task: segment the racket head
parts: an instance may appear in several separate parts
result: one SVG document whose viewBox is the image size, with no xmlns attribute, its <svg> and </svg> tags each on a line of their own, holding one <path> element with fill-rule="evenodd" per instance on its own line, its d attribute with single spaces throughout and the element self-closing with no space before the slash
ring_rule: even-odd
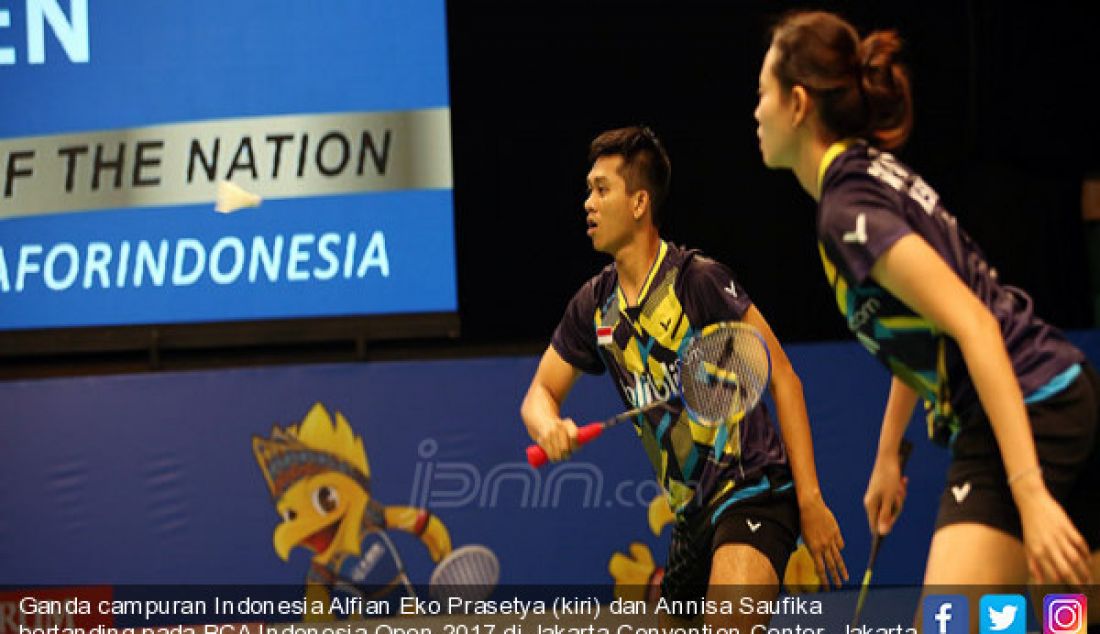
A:
<svg viewBox="0 0 1100 634">
<path fill-rule="evenodd" d="M 705 327 L 690 341 L 681 356 L 680 381 L 685 407 L 694 422 L 709 427 L 716 427 L 741 418 L 759 402 L 769 383 L 771 366 L 770 354 L 765 339 L 755 327 L 742 322 L 719 322 Z"/>
<path fill-rule="evenodd" d="M 482 545 L 470 544 L 455 549 L 440 562 L 433 571 L 429 580 L 429 594 L 433 599 L 443 601 L 455 596 L 470 601 L 486 600 L 491 596 L 499 581 L 500 567 L 499 561 L 493 551 Z"/>
</svg>

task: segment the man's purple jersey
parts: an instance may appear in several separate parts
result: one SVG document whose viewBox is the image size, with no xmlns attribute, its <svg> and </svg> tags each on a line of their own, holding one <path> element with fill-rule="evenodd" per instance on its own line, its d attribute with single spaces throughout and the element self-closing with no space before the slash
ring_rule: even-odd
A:
<svg viewBox="0 0 1100 634">
<path fill-rule="evenodd" d="M 1066 341 L 1062 333 L 1034 315 L 1030 297 L 1021 290 L 1001 283 L 977 246 L 941 204 L 938 195 L 921 178 L 891 155 L 859 142 L 834 144 L 823 161 L 822 192 L 818 208 L 817 229 L 823 264 L 840 309 L 857 339 L 893 373 L 925 399 L 928 410 L 929 434 L 937 442 L 948 444 L 979 402 L 958 345 L 869 277 L 875 261 L 902 237 L 912 233 L 920 235 L 988 308 L 1000 325 L 1003 337 L 1023 394 L 1030 396 L 1058 375 L 1085 359 L 1082 353 Z"/>
<path fill-rule="evenodd" d="M 678 391 L 678 354 L 696 333 L 711 323 L 741 319 L 752 303 L 725 266 L 692 251 L 662 242 L 656 261 L 648 275 L 636 306 L 628 306 L 620 287 L 614 263 L 588 281 L 573 297 L 553 336 L 552 346 L 565 361 L 580 370 L 594 375 L 609 371 L 627 409 L 670 397 Z M 682 515 L 705 509 L 716 511 L 737 498 L 741 483 L 758 481 L 767 465 L 786 465 L 786 455 L 765 406 L 758 406 L 730 432 L 725 446 L 716 452 L 714 444 L 718 429 L 696 424 L 678 402 L 633 420 L 659 482 L 665 487 L 671 508 Z"/>
</svg>

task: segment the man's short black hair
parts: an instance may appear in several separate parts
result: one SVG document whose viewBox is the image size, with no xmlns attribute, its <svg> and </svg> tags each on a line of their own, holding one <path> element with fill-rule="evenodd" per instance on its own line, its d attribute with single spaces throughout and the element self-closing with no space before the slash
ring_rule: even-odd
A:
<svg viewBox="0 0 1100 634">
<path fill-rule="evenodd" d="M 589 163 L 595 162 L 599 157 L 619 155 L 623 157 L 623 165 L 620 172 L 625 181 L 627 192 L 632 193 L 644 188 L 649 193 L 654 225 L 660 226 L 660 210 L 670 188 L 671 165 L 667 154 L 657 136 L 648 126 L 640 125 L 604 131 L 591 142 L 589 153 Z"/>
</svg>

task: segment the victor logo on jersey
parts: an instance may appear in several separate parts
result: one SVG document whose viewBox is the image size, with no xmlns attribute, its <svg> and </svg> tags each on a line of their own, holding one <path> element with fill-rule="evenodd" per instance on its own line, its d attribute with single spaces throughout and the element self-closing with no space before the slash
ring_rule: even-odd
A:
<svg viewBox="0 0 1100 634">
<path fill-rule="evenodd" d="M 865 244 L 868 239 L 866 228 L 866 214 L 861 212 L 857 218 L 855 229 L 845 233 L 842 237 L 843 242 Z"/>
</svg>

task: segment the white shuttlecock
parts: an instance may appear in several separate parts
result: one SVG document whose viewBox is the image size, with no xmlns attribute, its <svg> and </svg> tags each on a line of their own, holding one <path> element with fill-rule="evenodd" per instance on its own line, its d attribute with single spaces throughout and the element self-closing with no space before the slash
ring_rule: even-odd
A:
<svg viewBox="0 0 1100 634">
<path fill-rule="evenodd" d="M 263 200 L 261 196 L 250 192 L 228 181 L 223 181 L 218 182 L 215 201 L 215 210 L 220 213 L 230 213 L 245 208 L 258 207 Z"/>
</svg>

